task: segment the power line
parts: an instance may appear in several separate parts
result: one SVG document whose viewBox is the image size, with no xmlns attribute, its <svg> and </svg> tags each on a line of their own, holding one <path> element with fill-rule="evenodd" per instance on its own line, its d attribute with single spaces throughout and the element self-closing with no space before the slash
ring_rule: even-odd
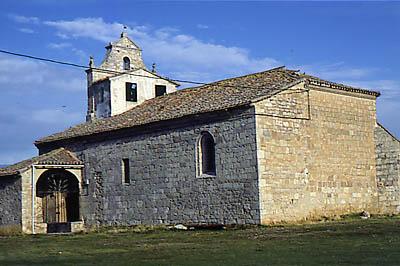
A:
<svg viewBox="0 0 400 266">
<path fill-rule="evenodd" d="M 144 75 L 130 73 L 111 70 L 107 69 L 97 68 L 90 68 L 87 66 L 77 64 L 63 61 L 46 58 L 28 55 L 26 54 L 17 53 L 4 50 L 0 49 L 0 53 L 27 58 L 42 61 L 47 62 L 64 65 L 69 66 L 86 69 L 91 69 L 96 70 L 100 72 L 104 72 L 114 74 L 128 74 L 134 76 L 144 77 L 157 79 L 156 77 L 152 77 Z M 193 81 L 175 79 L 171 79 L 163 77 L 161 77 L 172 81 L 184 83 L 189 83 L 199 85 L 204 85 L 208 83 Z"/>
<path fill-rule="evenodd" d="M 89 70 L 89 69 L 94 70 L 105 73 L 116 74 L 125 74 L 133 76 L 151 78 L 155 79 L 162 78 L 167 80 L 176 82 L 181 83 L 185 83 L 197 85 L 209 85 L 214 84 L 221 87 L 239 88 L 250 89 L 261 89 L 264 87 L 260 87 L 248 86 L 238 85 L 220 84 L 221 81 L 212 82 L 210 83 L 195 81 L 175 79 L 171 79 L 164 77 L 155 75 L 159 77 L 153 77 L 145 75 L 137 74 L 106 69 L 101 68 L 89 67 L 84 65 L 52 59 L 41 57 L 34 56 L 25 54 L 8 51 L 0 49 L 0 53 L 21 57 L 57 64 L 74 67 Z"/>
</svg>

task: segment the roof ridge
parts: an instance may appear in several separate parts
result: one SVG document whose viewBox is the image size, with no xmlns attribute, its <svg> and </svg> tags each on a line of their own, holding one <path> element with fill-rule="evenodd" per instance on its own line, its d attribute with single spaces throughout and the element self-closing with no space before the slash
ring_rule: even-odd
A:
<svg viewBox="0 0 400 266">
<path fill-rule="evenodd" d="M 259 74 L 272 72 L 273 71 L 282 70 L 280 69 L 285 69 L 285 66 L 283 65 L 281 66 L 280 66 L 265 70 L 253 73 L 250 73 L 239 76 L 227 78 L 202 85 L 201 85 L 197 87 L 192 87 L 194 88 L 203 87 L 201 86 L 206 86 L 219 83 L 221 82 L 225 82 L 225 81 L 237 79 L 242 78 Z"/>
<path fill-rule="evenodd" d="M 254 101 L 270 95 L 298 82 L 305 81 L 310 85 L 310 80 L 315 77 L 300 73 L 296 70 L 286 69 L 284 65 L 263 71 L 225 79 L 194 87 L 190 87 L 178 90 L 160 97 L 151 98 L 143 102 L 120 114 L 80 124 L 70 128 L 62 132 L 55 133 L 35 141 L 36 146 L 61 140 L 82 137 L 134 127 L 141 126 L 151 123 L 183 118 L 191 115 L 228 109 L 246 105 Z M 342 87 L 338 85 L 325 85 L 321 83 L 319 86 L 335 89 L 372 95 L 376 95 L 372 92 L 366 91 L 349 87 Z M 317 87 L 318 82 L 314 83 Z"/>
<path fill-rule="evenodd" d="M 190 91 L 204 88 L 208 86 L 216 85 L 220 82 L 237 79 L 254 75 L 265 73 L 267 73 L 279 70 L 285 69 L 285 65 L 281 66 L 280 66 L 266 70 L 254 73 L 252 73 L 236 77 L 224 79 L 209 83 L 202 85 L 192 87 L 184 88 L 164 95 L 161 97 L 170 97 L 177 94 L 184 93 Z M 100 124 L 104 123 L 109 120 L 114 119 L 118 117 L 122 117 L 130 113 L 134 110 L 141 107 L 142 106 L 147 103 L 155 101 L 159 99 L 158 97 L 154 97 L 156 98 L 151 98 L 146 100 L 140 104 L 135 106 L 130 109 L 126 110 L 125 112 L 108 117 L 96 120 L 90 122 L 86 122 L 70 127 L 69 128 L 69 129 L 81 126 L 88 125 Z M 36 145 L 36 143 L 40 143 L 43 138 L 40 139 L 34 142 Z M 291 70 L 287 70 L 288 72 Z M 125 73 L 123 74 L 127 74 L 129 73 Z"/>
</svg>

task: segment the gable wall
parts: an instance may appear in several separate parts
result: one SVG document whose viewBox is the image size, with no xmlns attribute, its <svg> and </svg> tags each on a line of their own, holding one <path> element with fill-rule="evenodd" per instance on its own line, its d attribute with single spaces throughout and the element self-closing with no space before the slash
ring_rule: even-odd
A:
<svg viewBox="0 0 400 266">
<path fill-rule="evenodd" d="M 376 212 L 377 200 L 374 135 L 375 117 L 375 99 L 353 97 L 343 94 L 329 92 L 324 89 L 310 88 L 309 94 L 303 90 L 307 88 L 305 84 L 301 84 L 276 96 L 256 104 L 257 147 L 259 171 L 261 222 L 266 223 L 281 221 L 292 221 L 325 216 L 331 216 L 366 210 Z"/>
<path fill-rule="evenodd" d="M 85 178 L 89 179 L 88 194 L 81 197 L 81 210 L 87 225 L 173 224 L 178 223 L 192 224 L 207 223 L 230 224 L 259 224 L 257 178 L 257 170 L 254 109 L 246 109 L 198 116 L 185 121 L 181 120 L 177 125 L 171 126 L 171 121 L 149 129 L 147 133 L 133 131 L 125 137 L 110 139 L 111 135 L 102 140 L 78 141 L 65 145 L 66 148 L 76 152 L 85 163 Z M 196 176 L 196 143 L 203 130 L 209 131 L 214 137 L 216 142 L 216 177 L 200 178 Z M 121 160 L 128 157 L 130 161 L 131 184 L 123 184 Z"/>
<path fill-rule="evenodd" d="M 137 68 L 145 68 L 142 58 L 142 54 L 141 50 L 136 47 L 128 38 L 124 37 L 118 40 L 117 42 L 112 44 L 111 46 L 107 47 L 107 52 L 105 57 L 103 61 L 100 66 L 100 68 L 113 70 L 118 71 L 124 71 L 123 64 L 123 58 L 127 56 L 130 60 L 130 64 L 132 69 Z"/>
<path fill-rule="evenodd" d="M 377 125 L 375 129 L 376 153 L 377 175 L 379 198 L 379 208 L 382 213 L 396 214 L 400 213 L 400 142 L 392 136 L 381 125 Z"/>
<path fill-rule="evenodd" d="M 133 75 L 122 75 L 117 77 L 111 78 L 111 96 L 111 115 L 119 114 L 128 110 L 135 106 L 140 104 L 147 100 L 155 97 L 155 85 L 165 85 L 168 93 L 176 91 L 176 85 L 166 80 L 157 77 L 143 70 L 138 70 L 132 73 Z M 137 83 L 137 102 L 126 101 L 126 82 Z M 141 75 L 139 76 L 133 76 L 135 75 Z"/>
</svg>

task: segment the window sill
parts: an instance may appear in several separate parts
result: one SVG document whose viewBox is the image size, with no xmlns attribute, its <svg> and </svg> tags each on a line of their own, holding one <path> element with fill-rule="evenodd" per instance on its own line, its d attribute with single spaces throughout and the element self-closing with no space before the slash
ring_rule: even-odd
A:
<svg viewBox="0 0 400 266">
<path fill-rule="evenodd" d="M 217 176 L 214 174 L 202 174 L 197 176 L 198 179 L 203 179 L 214 178 Z"/>
</svg>

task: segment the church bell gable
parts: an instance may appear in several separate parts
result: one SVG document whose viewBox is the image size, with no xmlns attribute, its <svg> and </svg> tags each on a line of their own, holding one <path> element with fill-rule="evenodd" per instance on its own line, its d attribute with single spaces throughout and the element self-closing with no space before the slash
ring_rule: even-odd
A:
<svg viewBox="0 0 400 266">
<path fill-rule="evenodd" d="M 138 69 L 146 69 L 146 68 L 142 59 L 142 51 L 139 46 L 130 39 L 124 31 L 121 35 L 120 39 L 115 42 L 111 42 L 110 44 L 105 47 L 107 52 L 105 57 L 103 61 L 100 66 L 100 68 L 108 69 L 118 71 L 126 71 Z M 129 68 L 127 68 L 126 62 L 129 62 Z"/>
<path fill-rule="evenodd" d="M 147 70 L 142 58 L 142 49 L 128 37 L 126 32 L 122 32 L 118 40 L 107 45 L 105 58 L 99 66 L 95 66 L 94 59 L 91 57 L 88 70 L 86 70 L 87 75 L 88 95 L 88 106 L 86 120 L 91 121 L 101 118 L 105 118 L 122 113 L 147 100 L 152 98 L 161 96 L 166 93 L 174 92 L 179 84 L 157 75 L 153 66 L 153 71 Z"/>
</svg>

